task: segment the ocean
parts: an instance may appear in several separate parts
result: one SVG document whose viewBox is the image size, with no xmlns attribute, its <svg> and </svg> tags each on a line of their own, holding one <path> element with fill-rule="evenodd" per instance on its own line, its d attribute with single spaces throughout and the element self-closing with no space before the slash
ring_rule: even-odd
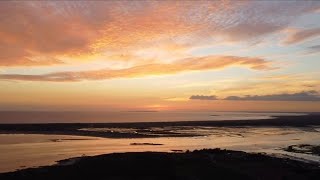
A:
<svg viewBox="0 0 320 180">
<path fill-rule="evenodd" d="M 143 129 L 136 129 L 132 124 L 130 128 L 124 128 L 118 127 L 112 128 L 108 127 L 104 128 L 87 128 L 79 129 L 80 131 L 89 132 L 96 131 L 100 133 L 109 132 L 129 134 L 142 133 L 147 137 L 121 138 L 66 135 L 45 134 L 19 133 L 10 134 L 8 132 L 0 134 L 0 172 L 6 172 L 31 167 L 35 167 L 56 164 L 56 161 L 69 158 L 119 152 L 135 152 L 150 151 L 175 152 L 207 148 L 219 148 L 249 152 L 255 152 L 271 154 L 275 156 L 289 157 L 304 161 L 312 161 L 320 164 L 320 157 L 315 155 L 288 152 L 283 149 L 291 145 L 302 144 L 320 145 L 320 126 L 289 127 L 283 126 L 279 127 L 265 126 L 217 127 L 203 125 L 201 126 L 169 126 L 147 127 Z M 135 122 L 148 122 L 157 121 L 161 122 L 184 121 L 252 120 L 257 119 L 271 119 L 275 116 L 300 116 L 304 114 L 296 113 L 258 113 L 236 112 L 114 112 L 102 113 L 84 112 L 80 113 L 72 112 L 61 112 L 56 114 L 53 112 L 24 112 L 20 114 L 16 112 L 1 112 L 1 123 L 55 123 L 59 122 L 68 123 L 80 122 L 84 123 Z M 173 135 L 178 134 L 184 136 L 178 137 L 165 137 L 172 134 Z"/>
<path fill-rule="evenodd" d="M 270 119 L 274 116 L 295 116 L 304 115 L 304 113 L 281 113 L 259 112 L 217 112 L 213 111 L 197 112 L 175 111 L 165 111 L 161 112 L 153 111 L 136 111 L 114 112 L 76 111 L 57 112 L 37 111 L 0 111 L 0 123 L 109 123 L 142 122 L 163 122 L 186 121 L 203 121 L 238 120 Z"/>
</svg>

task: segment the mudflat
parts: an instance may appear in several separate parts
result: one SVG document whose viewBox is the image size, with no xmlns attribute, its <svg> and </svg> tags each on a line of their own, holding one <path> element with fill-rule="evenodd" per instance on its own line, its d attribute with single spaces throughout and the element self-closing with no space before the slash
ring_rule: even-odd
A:
<svg viewBox="0 0 320 180">
<path fill-rule="evenodd" d="M 320 126 L 320 114 L 318 113 L 311 114 L 300 116 L 280 116 L 273 119 L 249 120 L 234 120 L 212 121 L 195 121 L 161 122 L 149 122 L 127 123 L 59 123 L 37 124 L 0 124 L 0 133 L 8 133 L 6 134 L 14 133 L 37 134 L 75 135 L 100 137 L 117 138 L 137 138 L 160 137 L 186 137 L 201 136 L 202 134 L 183 132 L 185 133 L 180 133 L 176 130 L 183 129 L 191 129 L 194 127 L 243 127 L 247 126 L 258 127 L 297 127 Z"/>
</svg>

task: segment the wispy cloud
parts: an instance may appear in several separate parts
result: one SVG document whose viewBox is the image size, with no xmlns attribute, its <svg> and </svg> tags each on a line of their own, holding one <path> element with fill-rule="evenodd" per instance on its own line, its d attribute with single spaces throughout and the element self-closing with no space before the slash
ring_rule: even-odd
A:
<svg viewBox="0 0 320 180">
<path fill-rule="evenodd" d="M 236 96 L 230 96 L 221 99 L 214 95 L 193 95 L 188 99 L 193 100 L 223 100 L 242 101 L 320 101 L 320 95 L 317 91 L 311 90 L 313 91 L 303 91 L 301 92 L 288 94 L 288 93 L 275 94 L 267 95 L 256 95 Z"/>
<path fill-rule="evenodd" d="M 320 28 L 314 28 L 312 29 L 305 29 L 289 31 L 289 33 L 285 40 L 284 39 L 283 43 L 288 45 L 293 44 L 294 44 L 308 40 L 312 38 L 319 37 L 320 35 Z"/>
<path fill-rule="evenodd" d="M 130 68 L 114 70 L 106 69 L 99 70 L 93 71 L 69 72 L 64 72 L 52 73 L 40 75 L 32 75 L 10 74 L 0 74 L 0 79 L 13 80 L 38 81 L 69 81 L 92 80 L 96 80 L 118 78 L 125 78 L 140 77 L 152 75 L 160 75 L 173 74 L 182 72 L 204 70 L 214 70 L 224 68 L 230 66 L 243 66 L 251 69 L 258 70 L 270 70 L 275 68 L 270 65 L 270 62 L 260 58 L 241 57 L 233 56 L 204 56 L 206 57 L 188 58 L 180 60 L 173 63 L 167 64 L 151 64 L 136 66 Z"/>
<path fill-rule="evenodd" d="M 313 45 L 315 46 L 311 46 L 307 47 L 307 49 L 306 53 L 311 54 L 316 53 L 320 53 L 320 45 Z"/>
<path fill-rule="evenodd" d="M 188 99 L 193 100 L 217 100 L 217 97 L 213 95 L 208 96 L 204 95 L 193 95 Z"/>
</svg>

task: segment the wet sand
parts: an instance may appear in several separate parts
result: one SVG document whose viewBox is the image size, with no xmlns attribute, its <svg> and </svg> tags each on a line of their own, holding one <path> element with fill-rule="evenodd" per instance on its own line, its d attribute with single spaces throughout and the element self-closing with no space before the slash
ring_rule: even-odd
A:
<svg viewBox="0 0 320 180">
<path fill-rule="evenodd" d="M 91 157 L 74 158 L 60 161 L 60 165 L 26 169 L 14 172 L 0 174 L 0 179 L 7 180 L 26 179 L 41 180 L 45 179 L 49 180 L 64 179 L 99 179 L 122 180 L 137 179 L 142 180 L 146 179 L 151 180 L 175 179 L 180 180 L 229 179 L 243 179 L 248 180 L 252 179 L 267 180 L 281 180 L 285 179 L 298 180 L 317 179 L 320 175 L 320 167 L 317 165 L 300 162 L 288 159 L 272 157 L 261 154 L 254 154 L 238 151 L 234 151 L 215 149 L 180 153 L 168 153 L 152 152 L 130 153 L 121 153 L 102 155 Z"/>
</svg>

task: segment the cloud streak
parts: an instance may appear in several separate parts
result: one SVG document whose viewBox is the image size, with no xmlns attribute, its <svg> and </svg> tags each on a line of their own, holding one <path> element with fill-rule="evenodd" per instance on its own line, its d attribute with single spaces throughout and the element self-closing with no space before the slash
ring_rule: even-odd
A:
<svg viewBox="0 0 320 180">
<path fill-rule="evenodd" d="M 274 69 L 269 62 L 261 58 L 242 57 L 232 56 L 203 56 L 205 57 L 189 58 L 179 60 L 173 63 L 167 64 L 150 64 L 130 67 L 130 68 L 114 70 L 106 69 L 92 71 L 70 72 L 61 72 L 38 75 L 7 74 L 0 74 L 0 79 L 7 80 L 14 80 L 37 81 L 55 81 L 59 82 L 68 81 L 93 80 L 97 80 L 119 78 L 124 78 L 141 77 L 153 75 L 162 75 L 173 74 L 183 72 L 205 70 L 215 70 L 220 69 L 231 66 L 241 66 L 249 68 L 255 70 L 270 70 Z"/>
<path fill-rule="evenodd" d="M 284 44 L 289 45 L 299 43 L 304 41 L 307 40 L 318 37 L 320 36 L 320 28 L 314 28 L 312 29 L 296 30 L 293 32 L 289 33 L 289 34 L 285 40 L 283 42 Z"/>
<path fill-rule="evenodd" d="M 217 97 L 213 95 L 209 96 L 201 95 L 193 95 L 188 99 L 193 100 L 217 100 Z"/>
<path fill-rule="evenodd" d="M 315 46 L 311 46 L 307 47 L 306 53 L 308 54 L 319 53 L 320 51 L 320 45 L 313 45 Z"/>
<path fill-rule="evenodd" d="M 320 94 L 316 91 L 312 90 L 310 91 L 304 91 L 296 93 L 287 94 L 287 93 L 278 94 L 264 95 L 256 95 L 236 96 L 229 96 L 225 98 L 221 99 L 214 95 L 193 95 L 188 99 L 193 100 L 222 100 L 241 101 L 320 101 Z"/>
<path fill-rule="evenodd" d="M 288 94 L 281 94 L 263 95 L 252 95 L 254 96 L 249 95 L 241 97 L 237 96 L 230 96 L 223 99 L 226 100 L 245 101 L 320 101 L 320 97 L 318 93 L 315 91 L 303 91 L 303 92 Z"/>
<path fill-rule="evenodd" d="M 258 96 L 260 95 L 251 96 L 249 95 L 241 97 L 237 96 L 230 96 L 225 98 L 224 100 L 243 101 L 320 101 L 320 97 L 318 93 L 315 91 L 304 91 L 302 92 L 290 94 L 278 94 L 264 95 Z"/>
</svg>

